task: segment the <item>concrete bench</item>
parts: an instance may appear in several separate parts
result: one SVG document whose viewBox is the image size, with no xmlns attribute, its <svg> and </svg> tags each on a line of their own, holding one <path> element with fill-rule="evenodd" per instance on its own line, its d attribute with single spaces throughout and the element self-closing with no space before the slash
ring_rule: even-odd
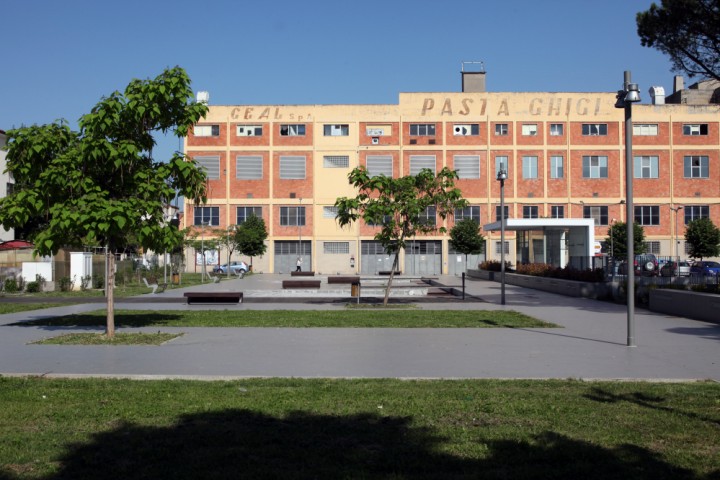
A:
<svg viewBox="0 0 720 480">
<path fill-rule="evenodd" d="M 147 287 L 148 288 L 152 288 L 152 294 L 161 293 L 166 289 L 167 285 L 167 283 L 149 283 L 145 277 L 142 277 L 143 281 Z"/>
<path fill-rule="evenodd" d="M 243 299 L 243 292 L 185 292 L 184 296 L 187 300 L 187 304 L 207 304 L 211 303 L 218 304 L 231 304 L 242 303 Z"/>
<path fill-rule="evenodd" d="M 321 280 L 282 280 L 282 289 L 303 288 L 320 288 Z"/>
<path fill-rule="evenodd" d="M 378 275 L 385 275 L 389 276 L 391 273 L 391 271 L 380 271 L 379 270 Z M 401 275 L 401 271 L 395 271 L 395 275 Z"/>
<path fill-rule="evenodd" d="M 329 284 L 360 284 L 360 276 L 328 276 L 327 280 Z"/>
<path fill-rule="evenodd" d="M 295 271 L 291 271 L 290 274 L 292 276 L 314 276 L 316 272 L 312 271 L 299 271 L 301 272 Z"/>
</svg>

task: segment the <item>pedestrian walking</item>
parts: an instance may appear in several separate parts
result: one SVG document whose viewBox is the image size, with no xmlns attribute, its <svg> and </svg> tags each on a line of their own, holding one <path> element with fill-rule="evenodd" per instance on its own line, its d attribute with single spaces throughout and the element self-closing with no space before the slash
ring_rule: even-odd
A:
<svg viewBox="0 0 720 480">
<path fill-rule="evenodd" d="M 296 267 L 296 272 L 301 272 L 302 270 L 301 271 L 302 262 L 302 258 L 300 257 L 297 258 Z"/>
</svg>

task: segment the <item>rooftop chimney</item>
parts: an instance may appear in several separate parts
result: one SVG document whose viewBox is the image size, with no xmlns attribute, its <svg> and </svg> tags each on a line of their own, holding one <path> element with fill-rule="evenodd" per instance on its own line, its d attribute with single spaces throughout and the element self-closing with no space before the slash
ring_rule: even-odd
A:
<svg viewBox="0 0 720 480">
<path fill-rule="evenodd" d="M 665 104 L 665 92 L 663 86 L 652 86 L 649 90 L 650 95 L 652 100 L 652 104 L 657 105 L 661 105 Z"/>
<path fill-rule="evenodd" d="M 673 79 L 673 93 L 676 93 L 683 90 L 684 88 L 684 80 L 682 76 L 678 75 L 675 75 Z"/>
</svg>

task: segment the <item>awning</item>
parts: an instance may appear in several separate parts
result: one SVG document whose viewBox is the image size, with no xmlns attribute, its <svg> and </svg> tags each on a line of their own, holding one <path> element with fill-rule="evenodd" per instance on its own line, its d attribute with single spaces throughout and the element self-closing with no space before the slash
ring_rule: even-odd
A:
<svg viewBox="0 0 720 480">
<path fill-rule="evenodd" d="M 6 250 L 10 250 L 25 249 L 34 248 L 34 245 L 32 243 L 22 240 L 9 240 L 11 241 L 0 242 L 0 251 Z"/>
</svg>

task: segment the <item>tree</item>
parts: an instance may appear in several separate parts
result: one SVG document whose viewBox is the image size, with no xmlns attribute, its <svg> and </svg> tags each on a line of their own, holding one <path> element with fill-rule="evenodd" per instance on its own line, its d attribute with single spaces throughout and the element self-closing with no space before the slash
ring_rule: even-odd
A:
<svg viewBox="0 0 720 480">
<path fill-rule="evenodd" d="M 43 255 L 55 254 L 62 246 L 102 245 L 108 248 L 109 271 L 114 271 L 114 252 L 123 250 L 132 237 L 141 247 L 158 251 L 171 251 L 181 239 L 181 233 L 164 219 L 165 209 L 178 192 L 197 202 L 206 200 L 206 176 L 194 161 L 176 152 L 167 162 L 156 161 L 151 153 L 155 143 L 152 133 L 174 131 L 177 136 L 185 136 L 189 128 L 206 114 L 208 106 L 194 101 L 189 78 L 182 68 L 168 69 L 154 79 L 132 80 L 123 92 L 114 91 L 79 120 L 80 132 L 72 131 L 64 120 L 48 125 L 25 127 L 8 131 L 7 167 L 17 181 L 17 191 L 0 201 L 0 224 L 17 228 L 32 222 L 34 226 L 31 234 L 36 253 Z M 114 336 L 114 277 L 107 278 L 107 336 Z"/>
<path fill-rule="evenodd" d="M 210 251 L 215 251 L 220 249 L 220 247 L 225 241 L 224 237 L 225 231 L 220 229 L 214 229 L 210 231 L 205 231 L 201 228 L 192 230 L 186 228 L 186 234 L 185 245 L 193 249 L 195 253 L 200 252 L 203 259 L 203 268 L 202 272 L 203 278 L 206 273 L 206 253 Z"/>
<path fill-rule="evenodd" d="M 689 256 L 692 258 L 698 258 L 701 260 L 707 257 L 715 257 L 720 256 L 720 231 L 709 218 L 702 218 L 691 221 L 687 226 L 685 235 L 685 239 L 689 247 Z"/>
<path fill-rule="evenodd" d="M 720 0 L 662 0 L 661 6 L 653 3 L 648 10 L 637 14 L 636 20 L 640 39 L 643 46 L 657 49 L 670 57 L 675 71 L 684 72 L 690 77 L 697 75 L 710 77 L 720 81 Z"/>
<path fill-rule="evenodd" d="M 606 249 L 612 244 L 612 253 L 614 258 L 627 258 L 627 225 L 623 222 L 614 222 L 608 229 L 608 236 L 604 241 Z M 644 228 L 640 225 L 633 222 L 633 231 L 634 239 L 633 248 L 634 254 L 640 254 L 646 251 Z"/>
<path fill-rule="evenodd" d="M 479 232 L 479 224 L 474 220 L 470 218 L 466 218 L 456 223 L 454 227 L 450 230 L 450 245 L 458 252 L 465 254 L 465 268 L 467 271 L 467 260 L 468 254 L 479 254 L 483 252 L 485 242 L 483 237 Z"/>
<path fill-rule="evenodd" d="M 223 248 L 227 251 L 227 261 L 228 267 L 227 272 L 227 276 L 229 279 L 231 275 L 230 262 L 231 255 L 238 247 L 237 228 L 228 227 L 227 229 L 215 229 L 211 230 L 210 235 L 216 237 L 217 241 L 217 246 Z"/>
<path fill-rule="evenodd" d="M 241 253 L 250 257 L 250 268 L 252 271 L 253 256 L 261 256 L 266 252 L 267 246 L 265 243 L 268 235 L 265 223 L 263 219 L 254 215 L 250 215 L 238 229 L 237 234 L 238 249 Z"/>
<path fill-rule="evenodd" d="M 374 238 L 381 243 L 387 252 L 394 254 L 394 261 L 385 292 L 384 304 L 387 305 L 394 274 L 398 267 L 399 251 L 405 249 L 407 240 L 418 234 L 426 234 L 438 231 L 442 234 L 447 230 L 443 227 L 437 227 L 434 220 L 428 221 L 424 220 L 424 216 L 432 207 L 443 220 L 457 208 L 464 208 L 467 204 L 454 184 L 458 173 L 445 167 L 435 175 L 430 169 L 423 169 L 416 175 L 411 175 L 399 178 L 391 178 L 384 175 L 370 176 L 366 168 L 360 165 L 348 174 L 349 183 L 360 191 L 355 198 L 342 197 L 336 200 L 335 205 L 338 210 L 336 218 L 341 228 L 361 219 L 367 224 L 378 225 L 380 229 Z"/>
</svg>

